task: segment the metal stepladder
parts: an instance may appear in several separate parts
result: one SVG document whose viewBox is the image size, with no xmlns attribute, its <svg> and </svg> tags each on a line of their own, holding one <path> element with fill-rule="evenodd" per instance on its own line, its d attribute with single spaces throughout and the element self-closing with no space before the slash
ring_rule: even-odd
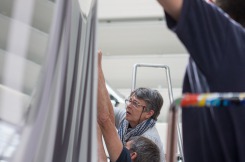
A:
<svg viewBox="0 0 245 162">
<path fill-rule="evenodd" d="M 172 85 L 171 83 L 170 70 L 168 66 L 159 64 L 151 64 L 137 63 L 139 64 L 134 64 L 133 71 L 132 82 L 132 86 L 131 91 L 133 91 L 134 90 L 136 86 L 136 82 L 137 68 L 140 67 L 158 68 L 160 68 L 164 69 L 166 73 L 166 77 L 168 89 L 168 93 L 170 102 L 171 105 L 173 101 L 173 98 Z M 176 126 L 178 137 L 178 150 L 180 154 L 181 155 L 177 157 L 178 162 L 179 161 L 184 162 L 183 146 L 182 137 L 179 124 L 177 124 L 177 128 Z"/>
</svg>

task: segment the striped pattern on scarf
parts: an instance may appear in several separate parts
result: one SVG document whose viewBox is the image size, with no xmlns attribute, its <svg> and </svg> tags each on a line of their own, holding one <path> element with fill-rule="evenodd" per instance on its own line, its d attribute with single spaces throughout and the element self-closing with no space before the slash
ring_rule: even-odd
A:
<svg viewBox="0 0 245 162">
<path fill-rule="evenodd" d="M 151 128 L 155 125 L 156 121 L 154 119 L 150 118 L 149 119 L 144 121 L 136 126 L 135 128 L 130 128 L 133 130 L 128 131 L 129 122 L 125 119 L 122 121 L 119 127 L 118 132 L 120 138 L 124 146 L 126 143 L 130 138 L 131 137 L 135 136 L 139 136 L 143 134 L 145 132 L 150 128 Z"/>
</svg>

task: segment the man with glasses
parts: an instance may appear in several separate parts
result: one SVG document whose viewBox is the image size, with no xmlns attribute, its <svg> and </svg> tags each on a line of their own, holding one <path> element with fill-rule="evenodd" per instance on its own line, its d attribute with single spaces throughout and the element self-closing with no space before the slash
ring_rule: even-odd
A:
<svg viewBox="0 0 245 162">
<path fill-rule="evenodd" d="M 157 90 L 153 90 L 148 88 L 140 88 L 136 89 L 132 91 L 128 99 L 125 99 L 126 109 L 119 108 L 115 107 L 114 110 L 115 120 L 115 124 L 118 131 L 119 136 L 124 145 L 132 137 L 141 135 L 151 140 L 159 147 L 161 155 L 161 162 L 165 160 L 164 156 L 163 145 L 157 130 L 155 126 L 157 119 L 160 113 L 161 108 L 163 104 L 163 98 Z"/>
<path fill-rule="evenodd" d="M 159 92 L 155 90 L 152 90 L 148 88 L 138 88 L 131 92 L 130 97 L 125 101 L 126 105 L 126 109 L 118 108 L 113 109 L 105 83 L 101 62 L 102 53 L 99 50 L 98 57 L 99 55 L 98 74 L 98 114 L 100 114 L 100 118 L 98 123 L 103 123 L 103 121 L 109 120 L 115 125 L 118 130 L 118 133 L 123 145 L 125 146 L 127 141 L 132 137 L 137 136 L 143 136 L 149 139 L 155 143 L 158 147 L 160 151 L 161 157 L 161 162 L 165 161 L 163 147 L 161 140 L 155 125 L 158 117 L 160 113 L 161 108 L 163 104 L 163 99 Z"/>
</svg>

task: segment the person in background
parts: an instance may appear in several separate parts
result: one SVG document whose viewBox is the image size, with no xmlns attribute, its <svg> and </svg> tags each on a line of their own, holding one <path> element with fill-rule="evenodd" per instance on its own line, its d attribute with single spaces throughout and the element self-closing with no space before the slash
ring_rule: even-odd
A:
<svg viewBox="0 0 245 162">
<path fill-rule="evenodd" d="M 161 162 L 165 162 L 165 157 L 162 142 L 155 125 L 158 117 L 160 113 L 161 108 L 163 104 L 163 99 L 161 95 L 157 90 L 153 90 L 148 88 L 138 88 L 131 92 L 130 97 L 125 100 L 126 105 L 126 109 L 115 107 L 112 106 L 106 86 L 101 63 L 102 56 L 102 52 L 100 50 L 98 53 L 99 60 L 98 71 L 100 92 L 97 94 L 105 99 L 102 99 L 105 101 L 108 108 L 108 112 L 110 115 L 111 120 L 114 124 L 118 130 L 119 136 L 124 146 L 129 139 L 134 136 L 143 136 L 153 141 L 159 148 L 161 156 Z"/>
<path fill-rule="evenodd" d="M 106 161 L 106 157 L 104 151 L 102 140 L 102 135 L 103 135 L 105 142 L 110 158 L 111 162 L 132 162 L 130 161 L 137 162 L 160 162 L 160 152 L 158 146 L 150 140 L 142 136 L 129 139 L 126 140 L 124 146 L 117 133 L 115 126 L 115 119 L 112 105 L 110 101 L 109 95 L 107 90 L 105 84 L 104 76 L 101 67 L 101 59 L 103 53 L 99 52 L 98 57 L 99 58 L 98 65 L 98 76 L 97 111 L 97 121 L 98 123 L 97 128 L 97 132 L 99 161 L 102 162 Z M 141 112 L 141 115 L 146 115 Z"/>
<path fill-rule="evenodd" d="M 116 128 L 118 129 L 118 133 L 120 138 L 124 145 L 131 137 L 138 136 L 143 136 L 153 141 L 159 147 L 161 154 L 161 161 L 163 162 L 165 160 L 164 156 L 163 145 L 158 132 L 155 125 L 157 121 L 157 117 L 159 116 L 161 108 L 163 104 L 163 99 L 159 92 L 148 88 L 144 88 L 140 87 L 131 92 L 130 96 L 125 101 L 126 109 L 122 108 L 114 107 L 115 123 Z"/>
<path fill-rule="evenodd" d="M 108 96 L 108 92 L 106 88 L 105 80 L 99 82 L 100 91 L 100 95 L 104 97 L 103 100 L 105 101 L 112 121 L 118 130 L 119 136 L 124 146 L 129 139 L 134 136 L 143 136 L 153 141 L 159 148 L 161 156 L 161 162 L 165 162 L 165 157 L 163 147 L 163 145 L 155 125 L 163 104 L 163 99 L 161 95 L 157 90 L 153 90 L 148 88 L 138 88 L 131 93 L 129 98 L 125 100 L 126 105 L 126 109 L 121 108 L 113 107 L 110 100 Z M 98 68 L 99 78 L 104 78 L 101 62 L 102 56 L 102 52 L 100 51 L 98 52 L 99 60 L 99 64 Z"/>
</svg>

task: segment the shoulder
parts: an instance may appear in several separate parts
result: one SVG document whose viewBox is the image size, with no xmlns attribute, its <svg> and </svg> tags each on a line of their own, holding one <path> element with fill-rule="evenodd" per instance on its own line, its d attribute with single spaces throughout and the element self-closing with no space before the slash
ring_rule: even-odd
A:
<svg viewBox="0 0 245 162">
<path fill-rule="evenodd" d="M 131 159 L 129 151 L 128 152 L 127 148 L 123 147 L 122 151 L 119 157 L 116 162 L 132 162 Z"/>
<path fill-rule="evenodd" d="M 152 126 L 154 127 L 148 129 L 144 134 L 146 134 L 154 136 L 159 136 L 158 132 L 156 128 L 156 126 Z"/>
<path fill-rule="evenodd" d="M 151 140 L 157 145 L 159 146 L 157 147 L 161 148 L 163 145 L 159 134 L 155 126 L 149 129 L 144 133 L 141 135 Z"/>
<path fill-rule="evenodd" d="M 125 117 L 126 113 L 126 109 L 124 108 L 122 108 L 114 107 L 114 112 L 115 120 L 115 124 L 116 128 L 119 128 L 120 123 L 122 122 Z"/>
</svg>

